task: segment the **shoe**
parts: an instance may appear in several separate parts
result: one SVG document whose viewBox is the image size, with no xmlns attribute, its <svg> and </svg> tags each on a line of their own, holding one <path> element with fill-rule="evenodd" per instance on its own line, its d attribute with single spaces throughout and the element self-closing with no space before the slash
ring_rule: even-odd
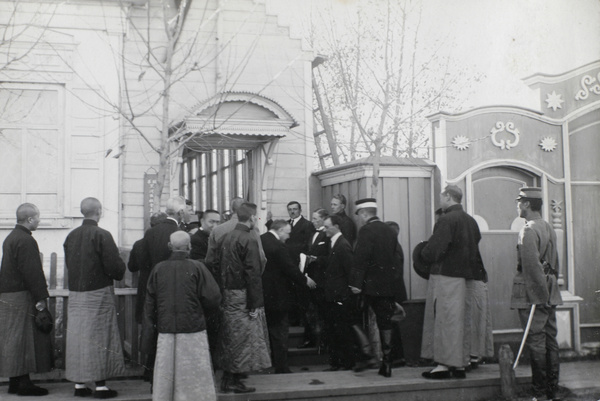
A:
<svg viewBox="0 0 600 401">
<path fill-rule="evenodd" d="M 301 344 L 297 346 L 298 349 L 311 348 L 316 346 L 315 342 L 311 340 L 304 340 Z"/>
<path fill-rule="evenodd" d="M 118 392 L 114 390 L 110 389 L 106 390 L 97 390 L 95 391 L 93 396 L 94 398 L 103 399 L 108 399 L 116 397 L 118 394 Z"/>
<path fill-rule="evenodd" d="M 466 377 L 466 371 L 463 369 L 459 369 L 461 370 L 456 369 L 451 372 L 452 377 L 458 379 L 465 379 Z"/>
<path fill-rule="evenodd" d="M 338 366 L 330 366 L 329 368 L 322 370 L 325 372 L 333 372 L 338 371 L 342 368 Z"/>
<path fill-rule="evenodd" d="M 429 379 L 435 379 L 439 380 L 444 379 L 450 379 L 452 376 L 449 370 L 446 370 L 442 371 L 434 371 L 436 372 L 431 371 L 427 371 L 422 373 L 422 377 Z"/>
<path fill-rule="evenodd" d="M 220 392 L 225 393 L 232 391 L 232 390 L 229 389 L 229 383 L 231 379 L 230 375 L 228 372 L 224 372 L 222 377 L 221 379 L 220 388 Z"/>
<path fill-rule="evenodd" d="M 287 374 L 294 373 L 288 368 L 285 368 L 281 369 L 275 369 L 275 374 Z M 239 378 L 242 379 L 242 377 Z"/>
<path fill-rule="evenodd" d="M 241 394 L 254 392 L 257 390 L 253 387 L 248 387 L 242 382 L 238 380 L 234 381 L 229 381 L 225 392 L 229 392 L 233 391 L 234 393 Z"/>
<path fill-rule="evenodd" d="M 375 359 L 375 358 L 367 360 L 357 362 L 353 369 L 353 371 L 358 373 L 368 369 L 371 369 L 377 367 L 377 363 Z"/>
<path fill-rule="evenodd" d="M 26 386 L 23 387 L 23 386 L 18 389 L 16 394 L 19 396 L 44 396 L 48 394 L 48 390 L 31 384 Z"/>
<path fill-rule="evenodd" d="M 20 381 L 18 377 L 12 377 L 9 380 L 8 394 L 17 394 L 19 385 L 19 381 Z"/>
<path fill-rule="evenodd" d="M 84 388 L 79 388 L 81 389 L 75 388 L 74 395 L 76 397 L 84 397 L 91 396 L 93 393 L 94 392 L 90 389 L 86 387 Z"/>
<path fill-rule="evenodd" d="M 402 367 L 406 366 L 407 364 L 405 359 L 403 358 L 396 360 L 393 361 L 392 366 L 393 368 Z"/>
<path fill-rule="evenodd" d="M 238 373 L 237 376 L 241 379 L 247 379 L 249 377 L 247 373 Z"/>
</svg>

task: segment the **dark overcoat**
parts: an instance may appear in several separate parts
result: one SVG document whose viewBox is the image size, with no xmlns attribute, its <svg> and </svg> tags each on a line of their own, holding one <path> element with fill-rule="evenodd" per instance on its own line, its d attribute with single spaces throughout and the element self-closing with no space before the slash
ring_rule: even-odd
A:
<svg viewBox="0 0 600 401">
<path fill-rule="evenodd" d="M 391 227 L 381 221 L 376 217 L 372 217 L 359 231 L 354 251 L 355 260 L 350 276 L 349 285 L 361 289 L 365 295 L 384 297 L 395 297 L 397 293 L 395 286 L 399 275 L 401 275 L 402 269 L 398 264 L 397 253 L 398 242 L 396 233 Z"/>
<path fill-rule="evenodd" d="M 176 221 L 172 219 L 165 219 L 153 227 L 147 230 L 142 240 L 139 261 L 140 270 L 138 282 L 138 287 L 136 301 L 136 322 L 141 323 L 142 319 L 147 283 L 150 272 L 155 265 L 169 258 L 171 254 L 168 244 L 170 241 L 170 235 L 175 232 L 180 230 Z"/>
<path fill-rule="evenodd" d="M 293 304 L 294 298 L 293 284 L 300 286 L 306 286 L 307 280 L 305 276 L 301 273 L 299 267 L 293 263 L 285 244 L 275 237 L 274 233 L 268 232 L 260 236 L 267 261 L 265 269 L 262 277 L 263 290 L 265 309 L 277 311 L 288 311 Z"/>
</svg>

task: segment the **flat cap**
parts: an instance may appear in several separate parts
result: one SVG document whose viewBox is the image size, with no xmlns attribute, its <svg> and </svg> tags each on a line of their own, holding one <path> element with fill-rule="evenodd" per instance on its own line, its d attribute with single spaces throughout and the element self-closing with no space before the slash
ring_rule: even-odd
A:
<svg viewBox="0 0 600 401">
<path fill-rule="evenodd" d="M 369 208 L 377 208 L 376 198 L 365 198 L 355 201 L 356 210 L 355 213 L 356 215 L 360 209 Z"/>
<path fill-rule="evenodd" d="M 542 189 L 538 187 L 524 187 L 519 189 L 519 194 L 516 200 L 527 199 L 542 199 Z"/>
</svg>

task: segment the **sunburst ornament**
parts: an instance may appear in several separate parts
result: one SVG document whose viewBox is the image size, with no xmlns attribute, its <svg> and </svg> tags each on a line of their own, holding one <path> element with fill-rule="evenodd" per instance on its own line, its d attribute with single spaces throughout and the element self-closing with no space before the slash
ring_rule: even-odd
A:
<svg viewBox="0 0 600 401">
<path fill-rule="evenodd" d="M 562 103 L 564 103 L 564 101 L 561 94 L 557 94 L 554 90 L 552 93 L 547 94 L 547 98 L 545 101 L 547 104 L 547 108 L 552 108 L 555 112 L 558 108 L 562 109 Z"/>
<path fill-rule="evenodd" d="M 555 139 L 551 137 L 545 137 L 540 140 L 539 146 L 543 149 L 542 150 L 546 152 L 551 152 L 555 150 L 557 146 L 557 143 Z"/>
<path fill-rule="evenodd" d="M 468 149 L 471 143 L 470 139 L 464 136 L 460 135 L 459 136 L 455 136 L 452 141 L 452 144 L 457 150 L 462 151 Z"/>
</svg>

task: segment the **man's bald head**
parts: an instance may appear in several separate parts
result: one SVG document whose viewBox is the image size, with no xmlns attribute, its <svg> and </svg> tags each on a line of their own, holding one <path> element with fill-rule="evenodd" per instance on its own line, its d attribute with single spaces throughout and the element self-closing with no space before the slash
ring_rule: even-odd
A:
<svg viewBox="0 0 600 401">
<path fill-rule="evenodd" d="M 80 206 L 80 210 L 84 218 L 93 219 L 99 219 L 102 214 L 102 206 L 101 202 L 97 199 L 93 197 L 89 197 L 82 200 Z"/>
<path fill-rule="evenodd" d="M 189 234 L 183 231 L 176 231 L 170 235 L 170 243 L 172 251 L 185 251 L 189 250 L 190 246 L 190 242 L 191 242 Z"/>
<path fill-rule="evenodd" d="M 39 209 L 33 204 L 29 203 L 25 203 L 20 205 L 17 209 L 16 213 L 17 223 L 26 227 L 32 231 L 36 230 L 39 223 Z"/>
</svg>

